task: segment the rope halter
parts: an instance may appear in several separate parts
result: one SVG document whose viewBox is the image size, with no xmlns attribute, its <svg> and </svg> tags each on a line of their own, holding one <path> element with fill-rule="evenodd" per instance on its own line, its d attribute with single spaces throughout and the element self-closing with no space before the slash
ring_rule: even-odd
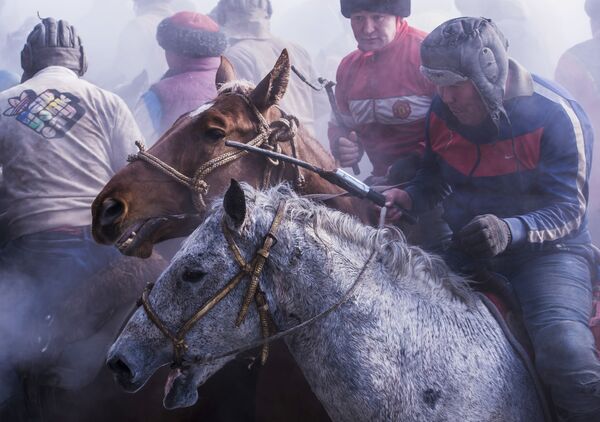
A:
<svg viewBox="0 0 600 422">
<path fill-rule="evenodd" d="M 144 162 L 188 188 L 191 192 L 193 205 L 200 214 L 206 209 L 206 197 L 211 187 L 206 180 L 207 176 L 217 169 L 230 163 L 247 154 L 247 151 L 233 150 L 220 155 L 206 162 L 197 169 L 192 177 L 188 177 L 173 167 L 146 151 L 144 144 L 140 141 L 135 141 L 138 152 L 128 156 L 127 161 L 132 162 L 139 160 Z M 296 157 L 296 150 L 294 140 L 297 134 L 299 123 L 297 118 L 281 111 L 282 117 L 270 124 L 246 94 L 230 93 L 243 99 L 255 117 L 258 123 L 257 135 L 247 143 L 249 145 L 281 152 L 279 142 L 290 141 L 292 145 L 292 155 Z M 277 160 L 268 159 L 262 181 L 262 187 L 265 188 L 270 185 L 272 168 L 281 165 Z M 301 190 L 304 185 L 304 178 L 297 169 L 295 184 Z"/>
<path fill-rule="evenodd" d="M 268 338 L 270 334 L 268 318 L 268 307 L 264 293 L 259 289 L 259 280 L 270 253 L 270 249 L 277 243 L 276 234 L 284 216 L 285 208 L 285 200 L 279 204 L 270 228 L 265 237 L 261 248 L 257 250 L 252 260 L 248 262 L 244 259 L 240 250 L 235 242 L 231 231 L 223 219 L 222 229 L 230 250 L 240 270 L 226 285 L 202 306 L 198 310 L 191 318 L 187 320 L 179 330 L 173 332 L 161 319 L 150 304 L 149 296 L 154 284 L 150 283 L 143 292 L 140 302 L 148 317 L 159 330 L 172 342 L 174 351 L 173 368 L 182 368 L 184 364 L 184 356 L 188 349 L 185 337 L 195 324 L 219 303 L 223 299 L 236 288 L 244 278 L 249 277 L 250 282 L 237 318 L 235 322 L 236 327 L 240 326 L 245 319 L 252 301 L 256 304 L 259 316 L 261 333 L 263 338 Z M 269 351 L 267 342 L 261 348 L 260 360 L 263 365 L 267 361 Z"/>
</svg>

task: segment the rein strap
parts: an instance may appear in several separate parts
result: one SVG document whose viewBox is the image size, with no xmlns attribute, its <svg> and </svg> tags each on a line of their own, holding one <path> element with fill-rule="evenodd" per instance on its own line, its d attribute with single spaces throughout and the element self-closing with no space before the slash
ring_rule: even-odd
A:
<svg viewBox="0 0 600 422">
<path fill-rule="evenodd" d="M 156 169 L 160 172 L 174 179 L 179 183 L 187 187 L 192 193 L 192 199 L 194 206 L 200 213 L 206 209 L 206 203 L 204 198 L 208 193 L 210 186 L 205 178 L 218 168 L 235 161 L 248 153 L 247 151 L 235 150 L 222 154 L 204 163 L 197 169 L 192 177 L 186 176 L 173 167 L 146 151 L 144 144 L 140 141 L 134 141 L 139 151 L 128 156 L 127 161 L 132 162 L 138 160 L 143 161 Z M 296 156 L 294 140 L 296 136 L 299 123 L 297 118 L 286 114 L 280 109 L 282 117 L 270 124 L 246 95 L 234 93 L 238 97 L 242 98 L 258 121 L 257 135 L 249 141 L 248 145 L 274 150 L 279 149 L 279 143 L 287 140 L 291 142 L 293 155 Z M 261 187 L 265 188 L 270 185 L 272 169 L 281 163 L 267 160 Z M 295 183 L 303 189 L 304 179 L 298 172 Z"/>
</svg>

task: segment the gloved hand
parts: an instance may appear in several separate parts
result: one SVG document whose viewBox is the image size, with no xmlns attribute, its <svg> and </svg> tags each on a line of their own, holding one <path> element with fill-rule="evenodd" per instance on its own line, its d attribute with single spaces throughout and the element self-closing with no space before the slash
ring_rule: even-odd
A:
<svg viewBox="0 0 600 422">
<path fill-rule="evenodd" d="M 455 238 L 461 248 L 470 255 L 481 258 L 491 258 L 505 251 L 511 243 L 512 238 L 509 226 L 505 221 L 491 214 L 477 216 L 473 219 L 458 232 Z"/>
</svg>

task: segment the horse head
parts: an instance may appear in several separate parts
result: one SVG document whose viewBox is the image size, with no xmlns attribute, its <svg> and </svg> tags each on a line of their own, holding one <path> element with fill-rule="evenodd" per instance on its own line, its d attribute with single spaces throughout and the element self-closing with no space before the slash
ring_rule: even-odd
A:
<svg viewBox="0 0 600 422">
<path fill-rule="evenodd" d="M 233 71 L 227 61 L 223 60 L 216 79 L 219 93 L 215 100 L 190 113 L 181 116 L 169 130 L 147 151 L 140 152 L 137 157 L 111 179 L 92 204 L 93 224 L 93 235 L 97 242 L 105 244 L 115 243 L 124 254 L 145 257 L 150 256 L 154 244 L 167 239 L 188 235 L 201 222 L 205 204 L 212 198 L 224 191 L 232 177 L 258 187 L 263 183 L 269 162 L 263 158 L 248 154 L 239 154 L 239 159 L 220 162 L 220 158 L 238 151 L 225 145 L 225 140 L 232 139 L 247 143 L 257 138 L 271 122 L 281 117 L 281 111 L 275 106 L 285 93 L 290 75 L 290 64 L 288 53 L 284 50 L 269 74 L 254 89 L 250 84 L 232 81 Z M 148 159 L 139 159 L 141 155 L 160 161 L 164 168 L 149 164 Z M 287 174 L 281 174 L 282 178 L 293 178 L 289 169 Z M 191 176 L 197 174 L 203 168 L 202 174 L 193 180 Z M 182 178 L 189 177 L 189 183 L 182 183 Z"/>
<path fill-rule="evenodd" d="M 232 241 L 242 257 L 251 257 L 260 241 L 262 226 L 267 226 L 276 213 L 271 203 L 254 204 L 250 187 L 246 194 L 238 183 L 232 180 L 221 207 L 214 209 L 186 241 L 183 248 L 153 287 L 144 294 L 142 307 L 135 312 L 109 351 L 108 364 L 121 386 L 129 391 L 136 391 L 144 385 L 156 369 L 171 362 L 176 363 L 168 379 L 164 404 L 168 408 L 192 406 L 197 401 L 197 388 L 234 356 L 223 357 L 204 365 L 194 365 L 187 358 L 217 356 L 224 351 L 243 346 L 261 336 L 261 318 L 253 300 L 244 317 L 240 319 L 240 305 L 244 300 L 250 276 L 244 270 L 231 250 Z M 249 266 L 255 261 L 248 260 Z"/>
</svg>

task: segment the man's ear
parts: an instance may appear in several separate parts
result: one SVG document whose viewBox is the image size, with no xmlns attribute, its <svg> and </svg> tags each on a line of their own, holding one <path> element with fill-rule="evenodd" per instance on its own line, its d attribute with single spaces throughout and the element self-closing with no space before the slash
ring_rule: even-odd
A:
<svg viewBox="0 0 600 422">
<path fill-rule="evenodd" d="M 239 183 L 235 179 L 231 179 L 230 187 L 228 189 L 224 197 L 223 205 L 226 214 L 236 228 L 241 227 L 244 222 L 246 215 L 246 201 L 244 192 Z"/>
</svg>

